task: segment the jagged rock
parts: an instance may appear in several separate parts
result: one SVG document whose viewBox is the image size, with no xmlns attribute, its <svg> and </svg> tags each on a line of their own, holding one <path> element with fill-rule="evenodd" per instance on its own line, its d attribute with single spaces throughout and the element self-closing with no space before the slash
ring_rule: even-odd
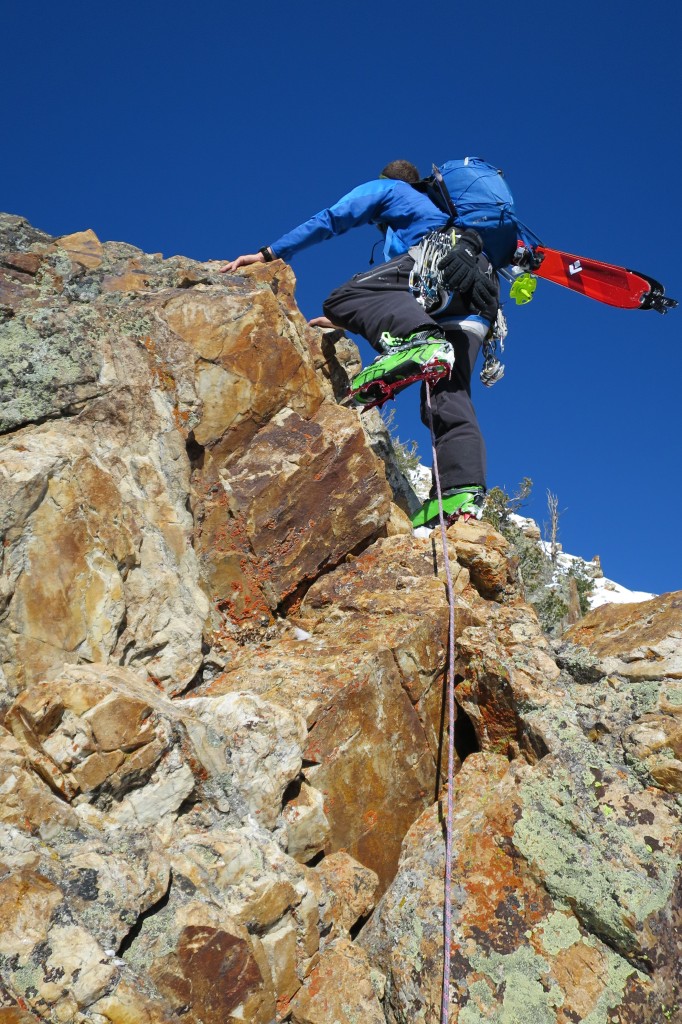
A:
<svg viewBox="0 0 682 1024">
<path fill-rule="evenodd" d="M 103 932 L 111 933 L 112 927 L 123 927 L 130 908 L 124 907 L 120 919 L 115 905 L 98 906 L 97 876 L 93 868 L 85 868 L 80 875 L 78 865 L 68 866 L 68 850 L 63 850 L 66 871 L 72 874 L 54 883 L 48 875 L 63 869 L 54 853 L 47 855 L 38 845 L 30 852 L 24 844 L 17 845 L 14 835 L 9 863 L 4 851 L 0 871 L 0 978 L 21 1005 L 36 1012 L 42 1020 L 84 1022 L 91 1019 L 88 1012 L 102 1000 L 110 1005 L 118 1003 L 118 990 L 126 988 L 125 966 L 112 950 L 105 949 L 92 931 L 98 922 Z M 141 982 L 130 1007 L 150 1016 L 137 1019 L 165 1020 L 166 1005 L 156 1006 L 162 1013 L 153 1014 L 155 999 Z M 78 921 L 81 916 L 87 919 L 86 928 Z M 116 900 L 112 892 L 106 899 Z M 103 850 L 102 863 L 108 858 Z"/>
<path fill-rule="evenodd" d="M 0 433 L 8 432 L 27 423 L 36 422 L 63 414 L 78 403 L 102 394 L 106 386 L 99 381 L 103 363 L 99 336 L 106 329 L 101 319 L 90 311 L 63 309 L 53 307 L 29 314 L 19 313 L 0 327 Z"/>
<path fill-rule="evenodd" d="M 657 785 L 672 793 L 682 793 L 682 595 L 668 594 L 648 601 L 629 605 L 605 605 L 596 609 L 565 635 L 558 652 L 568 671 L 580 682 L 603 682 L 598 688 L 587 685 L 575 689 L 574 694 L 583 729 L 598 746 L 617 754 L 623 747 L 627 760 L 640 775 L 644 783 Z M 580 666 L 589 663 L 588 678 L 581 673 Z"/>
<path fill-rule="evenodd" d="M 75 828 L 80 820 L 72 808 L 53 793 L 31 769 L 31 763 L 20 743 L 4 729 L 0 729 L 0 821 L 5 825 L 35 830 L 48 842 L 52 832 L 66 826 Z"/>
<path fill-rule="evenodd" d="M 592 611 L 563 637 L 567 642 L 582 645 L 601 660 L 603 672 L 618 674 L 632 681 L 682 679 L 682 593 L 673 593 L 635 604 L 602 606 Z"/>
<path fill-rule="evenodd" d="M 6 616 L 0 624 L 0 660 L 11 694 L 67 661 L 104 661 L 118 656 L 127 662 L 145 664 L 150 675 L 163 680 L 171 691 L 184 687 L 201 664 L 201 639 L 209 604 L 199 586 L 197 561 L 189 544 L 191 521 L 184 506 L 189 467 L 182 465 L 182 449 L 171 436 L 144 440 L 144 451 L 120 450 L 97 457 L 97 442 L 86 428 L 82 440 L 62 424 L 13 435 L 0 448 L 0 477 L 6 482 L 0 498 L 0 521 L 5 539 L 4 566 Z M 137 418 L 132 409 L 118 411 Z M 135 429 L 144 428 L 140 418 Z"/>
<path fill-rule="evenodd" d="M 314 869 L 320 878 L 324 890 L 328 895 L 330 915 L 334 925 L 331 937 L 348 937 L 351 930 L 361 918 L 365 917 L 374 909 L 379 883 L 377 874 L 361 865 L 346 853 L 340 851 L 324 858 L 318 866 Z"/>
<path fill-rule="evenodd" d="M 182 757 L 181 746 L 188 741 L 180 713 L 146 680 L 127 669 L 73 666 L 48 683 L 37 684 L 22 693 L 9 710 L 5 719 L 35 770 L 57 794 L 83 808 L 86 803 L 94 803 L 121 823 L 131 821 L 152 823 L 175 811 L 195 787 L 195 776 Z"/>
<path fill-rule="evenodd" d="M 346 940 L 340 939 L 323 953 L 307 984 L 297 993 L 290 1006 L 292 1024 L 356 1024 L 359 1020 L 365 1024 L 385 1024 L 385 1019 L 375 989 L 376 981 L 372 978 L 369 963 L 363 950 Z"/>
<path fill-rule="evenodd" d="M 196 387 L 203 404 L 201 418 L 193 429 L 193 439 L 206 450 L 194 473 L 195 511 L 198 520 L 197 549 L 204 565 L 213 600 L 236 622 L 249 622 L 265 616 L 303 582 L 339 560 L 348 550 L 377 534 L 389 517 L 390 494 L 380 463 L 372 455 L 356 414 L 328 402 L 331 390 L 310 364 L 312 331 L 296 316 L 282 317 L 281 300 L 293 292 L 291 271 L 280 264 L 265 273 L 255 270 L 241 281 L 240 290 L 206 289 L 191 296 L 173 297 L 161 309 L 165 322 L 194 349 L 196 363 Z"/>
<path fill-rule="evenodd" d="M 469 1006 L 512 1015 L 532 1007 L 534 1020 L 582 1019 L 611 1005 L 621 1021 L 658 1022 L 661 1006 L 674 1007 L 679 999 L 675 935 L 682 912 L 679 884 L 680 836 L 679 813 L 672 801 L 640 784 L 637 773 L 625 773 L 618 748 L 596 736 L 584 718 L 587 700 L 608 721 L 620 698 L 612 676 L 594 679 L 594 660 L 590 661 L 591 683 L 572 684 L 552 662 L 531 611 L 524 606 L 501 607 L 483 625 L 465 628 L 457 640 L 458 666 L 465 678 L 455 692 L 475 726 L 483 748 L 512 755 L 520 748 L 536 764 L 507 772 L 507 759 L 485 762 L 476 776 L 478 755 L 468 758 L 457 780 L 455 893 L 460 904 L 456 953 L 453 957 L 459 1018 L 468 1021 Z M 424 892 L 432 878 L 442 879 L 442 835 L 434 810 L 426 813 L 407 838 L 398 875 L 362 936 L 376 966 L 388 972 L 389 1021 L 416 1013 L 416 1020 L 438 1020 L 438 981 L 433 968 L 434 948 L 419 931 L 442 900 L 440 885 Z M 533 913 L 548 899 L 550 936 L 568 906 L 578 922 L 560 924 L 574 936 L 555 948 L 524 949 L 524 940 L 536 934 Z M 489 820 L 499 868 L 513 870 L 514 884 L 496 896 L 490 884 L 498 872 L 485 862 L 479 822 Z M 486 917 L 461 902 L 478 878 L 486 890 Z M 541 884 L 543 894 L 521 898 L 525 877 Z M 596 956 L 594 964 L 577 973 L 564 949 L 586 965 Z M 499 800 L 487 790 L 497 762 Z M 622 705 L 620 715 L 631 722 L 634 703 Z M 553 955 L 567 961 L 553 979 Z M 460 853 L 470 834 L 472 847 L 467 860 Z M 419 893 L 418 909 L 407 894 Z M 509 946 L 500 946 L 499 928 Z M 443 941 L 433 930 L 433 942 Z M 417 965 L 419 982 L 411 971 Z"/>
<path fill-rule="evenodd" d="M 388 486 L 371 420 L 335 404 L 360 356 L 341 334 L 310 329 L 294 304 L 294 274 L 279 261 L 223 276 L 219 264 L 151 254 L 80 231 L 55 240 L 15 217 L 0 214 L 0 389 L 6 396 L 0 433 L 0 1017 L 80 1024 L 270 1021 L 435 1020 L 440 996 L 443 836 L 436 795 L 444 786 L 442 705 L 449 611 L 440 539 L 414 540 L 404 513 L 411 500 L 392 469 Z M 661 1024 L 678 1006 L 679 824 L 679 594 L 586 621 L 554 659 L 532 610 L 521 603 L 517 572 L 503 538 L 483 523 L 453 525 L 447 541 L 454 583 L 458 720 L 456 726 L 454 1019 L 606 1024 Z M 350 940 L 385 891 L 358 944 Z"/>
<path fill-rule="evenodd" d="M 504 595 L 508 597 L 519 596 L 520 590 L 514 569 L 508 556 L 510 543 L 487 522 L 473 520 L 457 520 L 449 530 L 455 542 L 458 562 L 468 569 L 473 584 L 483 596 L 493 599 L 499 599 Z"/>
<path fill-rule="evenodd" d="M 233 805 L 243 804 L 247 812 L 266 828 L 274 828 L 281 810 L 283 794 L 288 785 L 299 773 L 302 763 L 302 750 L 307 738 L 306 724 L 301 716 L 249 694 L 229 693 L 222 697 L 190 699 L 182 702 L 182 708 L 197 716 L 205 729 L 206 739 L 194 742 L 199 756 L 206 763 L 201 751 L 207 746 L 218 747 L 224 754 L 223 773 L 228 776 L 225 786 Z M 196 731 L 190 728 L 193 737 Z"/>
<path fill-rule="evenodd" d="M 77 926 L 104 949 L 116 950 L 140 916 L 163 896 L 169 885 L 168 858 L 154 848 L 152 837 L 141 832 L 118 830 L 106 836 L 96 829 L 78 823 L 78 827 L 64 827 L 49 834 L 50 848 L 48 852 L 43 837 L 27 835 L 12 827 L 0 827 L 0 851 L 4 887 L 10 904 L 4 924 L 11 939 L 3 952 L 11 958 L 10 945 L 32 956 L 37 941 L 30 918 L 12 918 L 11 892 L 26 893 L 27 904 L 44 902 L 46 910 L 42 911 L 41 936 L 46 942 L 51 928 L 64 922 Z M 5 965 L 12 971 L 19 969 L 8 960 Z"/>
<path fill-rule="evenodd" d="M 75 803 L 87 818 L 87 803 L 105 811 L 110 822 L 155 824 L 176 811 L 198 786 L 206 798 L 235 824 L 250 816 L 269 829 L 274 828 L 280 813 L 284 790 L 300 771 L 306 734 L 305 722 L 296 714 L 249 694 L 229 694 L 220 698 L 202 698 L 173 703 L 143 678 L 126 669 L 74 666 L 49 683 L 38 684 L 22 693 L 5 717 L 33 768 L 57 794 Z"/>
<path fill-rule="evenodd" d="M 404 535 L 382 539 L 356 559 L 319 579 L 309 590 L 296 618 L 310 639 L 300 641 L 286 636 L 260 650 L 246 650 L 234 658 L 226 672 L 199 691 L 211 696 L 240 691 L 252 692 L 303 714 L 308 724 L 308 736 L 303 754 L 305 779 L 324 795 L 324 810 L 331 829 L 325 852 L 343 849 L 378 874 L 384 887 L 394 872 L 402 836 L 415 816 L 429 803 L 436 788 L 435 762 L 439 741 L 441 688 L 447 637 L 447 603 L 442 580 L 434 571 L 434 550 L 428 539 L 416 542 Z M 458 594 L 469 585 L 469 573 L 457 565 L 453 552 L 453 573 Z M 463 610 L 459 621 L 471 621 L 472 613 Z M 436 554 L 437 572 L 444 573 Z"/>
<path fill-rule="evenodd" d="M 18 996 L 56 1020 L 83 1013 L 163 1015 L 190 1004 L 198 1020 L 221 1020 L 228 1014 L 270 1024 L 278 998 L 290 998 L 313 967 L 319 946 L 321 883 L 267 838 L 255 819 L 272 828 L 277 824 L 284 789 L 299 771 L 306 728 L 301 718 L 249 694 L 172 702 L 142 677 L 122 668 L 73 666 L 50 683 L 33 685 L 14 702 L 6 718 L 16 738 L 3 731 L 0 746 L 5 799 L 0 830 L 0 882 L 8 912 L 5 944 L 0 950 L 0 970 Z M 176 822 L 178 809 L 189 796 L 206 807 L 202 833 L 192 832 L 193 817 Z M 53 950 L 40 981 L 27 988 L 26 967 L 46 944 Z M 64 989 L 48 985 L 52 963 L 72 964 L 84 963 L 83 977 L 65 973 Z M 30 767 L 64 799 L 73 801 L 75 811 L 40 787 Z M 151 981 L 142 993 L 124 988 L 140 972 Z M 211 823 L 246 820 L 243 829 L 216 830 Z M 221 971 L 225 981 L 217 995 L 212 980 L 214 971 Z M 25 899 L 28 917 L 15 917 L 18 899 Z M 39 906 L 44 925 L 36 929 L 31 921 Z"/>
<path fill-rule="evenodd" d="M 0 662 L 11 694 L 65 661 L 120 659 L 142 665 L 172 693 L 187 686 L 201 665 L 204 635 L 219 648 L 239 624 L 259 622 L 296 588 L 382 529 L 390 514 L 390 493 L 379 462 L 372 456 L 356 414 L 330 404 L 331 387 L 313 365 L 314 336 L 293 306 L 293 276 L 282 264 L 234 280 L 179 257 L 166 261 L 115 242 L 102 244 L 88 231 L 53 241 L 18 221 L 10 223 L 6 239 L 35 247 L 3 258 L 0 279 L 21 290 L 5 330 L 7 387 L 5 431 L 26 424 L 0 448 L 0 474 L 7 482 L 7 508 L 0 508 L 0 522 L 6 546 L 0 605 L 9 611 L 0 627 Z M 190 496 L 188 444 L 194 461 L 193 498 L 196 530 L 187 509 Z M 200 563 L 214 607 L 212 619 L 199 577 Z M 28 291 L 12 274 L 31 278 Z M 289 441 L 289 451 L 276 456 L 278 444 Z M 52 426 L 39 421 L 61 416 Z"/>
<path fill-rule="evenodd" d="M 151 979 L 172 1006 L 174 1016 L 186 1006 L 193 1006 L 197 1018 L 210 1024 L 221 1024 L 225 1020 L 244 1019 L 259 1024 L 269 1024 L 275 1014 L 275 996 L 262 951 L 250 938 L 246 930 L 202 901 L 189 903 L 180 909 L 168 930 L 163 930 L 157 944 L 150 949 L 151 962 L 146 963 L 137 951 L 133 962 L 147 970 Z M 162 912 L 156 926 L 162 929 L 164 924 Z"/>
<path fill-rule="evenodd" d="M 674 1005 L 669 986 L 663 995 L 648 972 L 674 972 L 674 939 L 659 945 L 661 936 L 674 924 L 664 913 L 674 903 L 675 874 L 664 808 L 655 850 L 644 841 L 646 826 L 637 823 L 647 801 L 629 806 L 624 791 L 617 802 L 614 792 L 623 785 L 613 774 L 609 793 L 590 794 L 585 804 L 586 783 L 574 788 L 569 772 L 549 759 L 533 767 L 520 764 L 510 770 L 507 758 L 480 754 L 469 757 L 456 781 L 453 865 L 453 919 L 451 1021 L 500 1019 L 556 1022 L 615 1019 L 640 1024 L 659 1020 L 660 1005 Z M 439 1021 L 443 943 L 442 926 L 444 839 L 436 804 L 419 819 L 406 837 L 399 873 L 359 938 L 375 967 L 386 974 L 386 1020 Z M 612 806 L 615 821 L 604 826 L 606 805 Z M 628 817 L 636 832 L 628 839 L 624 825 Z"/>
<path fill-rule="evenodd" d="M 540 708 L 561 709 L 566 692 L 556 685 L 561 672 L 549 654 L 549 644 L 544 637 L 533 609 L 527 605 L 502 605 L 490 611 L 483 625 L 470 625 L 456 636 L 456 667 L 463 680 L 457 687 L 456 699 L 473 724 L 480 750 L 515 756 L 521 749 L 531 761 L 547 752 L 547 741 L 540 729 L 531 729 L 529 713 Z"/>
<path fill-rule="evenodd" d="M 398 669 L 388 651 L 348 663 L 346 646 L 337 645 L 315 650 L 311 644 L 285 641 L 273 649 L 252 653 L 243 663 L 211 684 L 208 693 L 266 689 L 265 697 L 307 715 L 310 729 L 303 753 L 305 779 L 324 796 L 324 811 L 331 832 L 324 848 L 328 852 L 344 847 L 388 881 L 394 869 L 402 836 L 415 812 L 427 805 L 434 783 L 434 762 L 424 730 L 402 685 Z M 390 721 L 390 730 L 382 726 Z"/>
<path fill-rule="evenodd" d="M 174 878 L 167 902 L 140 930 L 124 955 L 135 970 L 149 972 L 160 991 L 177 1006 L 192 1004 L 202 1019 L 217 1020 L 220 1013 L 239 1019 L 269 1022 L 273 1018 L 276 999 L 289 1000 L 307 975 L 319 946 L 318 889 L 312 874 L 289 858 L 264 834 L 245 829 L 189 833 L 175 840 L 168 850 Z M 215 986 L 215 975 L 223 970 L 224 984 Z M 186 952 L 188 942 L 198 950 L 189 958 Z"/>
<path fill-rule="evenodd" d="M 353 413 L 340 410 L 330 403 L 323 403 L 313 417 L 304 419 L 288 408 L 275 415 L 248 447 L 242 458 L 232 460 L 220 475 L 234 519 L 244 533 L 254 558 L 261 591 L 268 607 L 274 609 L 304 583 L 315 579 L 322 570 L 337 563 L 352 547 L 375 536 L 389 518 L 390 494 L 378 461 L 368 451 L 366 439 Z"/>
<path fill-rule="evenodd" d="M 233 287 L 200 286 L 188 292 L 176 292 L 160 299 L 157 312 L 175 335 L 187 344 L 194 367 L 195 385 L 201 401 L 200 416 L 193 429 L 196 442 L 211 450 L 213 463 L 220 459 L 233 458 L 256 436 L 260 428 L 286 408 L 306 420 L 314 415 L 325 397 L 324 385 L 306 358 L 309 354 L 302 335 L 306 329 L 299 321 L 292 322 L 281 314 L 281 287 L 285 278 L 291 279 L 291 271 L 280 263 L 274 271 L 266 274 L 253 273 L 236 281 Z M 159 352 L 161 360 L 169 355 Z"/>
<path fill-rule="evenodd" d="M 303 782 L 296 796 L 289 800 L 283 812 L 287 833 L 287 852 L 297 861 L 305 863 L 323 851 L 330 837 L 330 825 L 324 810 L 324 798 L 320 792 Z"/>
</svg>

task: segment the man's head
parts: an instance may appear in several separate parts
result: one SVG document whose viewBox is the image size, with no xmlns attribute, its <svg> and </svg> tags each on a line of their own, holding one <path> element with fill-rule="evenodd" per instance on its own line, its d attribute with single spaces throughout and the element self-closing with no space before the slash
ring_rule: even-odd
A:
<svg viewBox="0 0 682 1024">
<path fill-rule="evenodd" d="M 381 172 L 380 177 L 404 181 L 413 185 L 420 180 L 421 176 L 417 167 L 409 161 L 400 159 L 390 162 Z"/>
</svg>

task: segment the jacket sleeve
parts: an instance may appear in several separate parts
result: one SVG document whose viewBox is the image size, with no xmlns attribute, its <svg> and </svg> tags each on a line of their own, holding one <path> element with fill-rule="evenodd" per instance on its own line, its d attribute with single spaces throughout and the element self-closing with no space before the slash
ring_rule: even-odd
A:
<svg viewBox="0 0 682 1024">
<path fill-rule="evenodd" d="M 269 245 L 276 257 L 288 260 L 296 253 L 319 242 L 344 233 L 354 227 L 380 220 L 387 198 L 394 183 L 389 180 L 376 180 L 358 186 L 332 206 L 319 212 L 308 220 Z"/>
</svg>

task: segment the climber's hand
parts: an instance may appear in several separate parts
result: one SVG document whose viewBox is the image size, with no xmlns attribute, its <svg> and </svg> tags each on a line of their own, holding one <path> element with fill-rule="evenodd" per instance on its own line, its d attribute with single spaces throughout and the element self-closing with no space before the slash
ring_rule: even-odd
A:
<svg viewBox="0 0 682 1024">
<path fill-rule="evenodd" d="M 265 258 L 262 252 L 250 254 L 244 254 L 220 268 L 220 273 L 232 273 L 241 267 L 251 265 L 257 263 L 265 263 Z"/>
<path fill-rule="evenodd" d="M 483 248 L 482 240 L 479 234 L 472 229 L 467 229 L 458 239 L 455 245 L 443 259 L 439 262 L 438 267 L 443 276 L 443 282 L 448 291 L 462 293 L 467 291 L 473 286 L 477 273 L 477 260 Z"/>
</svg>

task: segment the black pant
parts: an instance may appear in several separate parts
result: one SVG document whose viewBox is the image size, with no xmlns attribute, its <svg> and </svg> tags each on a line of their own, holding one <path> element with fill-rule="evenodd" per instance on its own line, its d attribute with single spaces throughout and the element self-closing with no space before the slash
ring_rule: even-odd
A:
<svg viewBox="0 0 682 1024">
<path fill-rule="evenodd" d="M 446 330 L 446 335 L 455 350 L 455 363 L 450 378 L 441 380 L 431 388 L 431 405 L 441 488 L 445 490 L 470 485 L 486 486 L 486 449 L 471 397 L 471 377 L 481 345 L 481 338 L 465 330 Z M 429 426 L 428 411 L 426 404 L 426 385 L 422 383 L 420 413 L 423 424 Z M 435 482 L 430 496 L 436 498 Z"/>
<path fill-rule="evenodd" d="M 382 351 L 379 341 L 381 335 L 385 330 L 395 337 L 404 337 L 423 328 L 435 328 L 439 326 L 436 320 L 429 316 L 409 288 L 409 276 L 415 262 L 408 253 L 356 276 L 331 293 L 323 304 L 323 312 L 336 325 L 366 338 L 377 351 Z M 447 309 L 447 316 L 467 316 L 468 310 L 459 296 L 455 296 Z"/>
<path fill-rule="evenodd" d="M 431 396 L 437 456 L 442 489 L 471 485 L 485 486 L 486 457 L 485 446 L 471 398 L 471 377 L 485 331 L 480 323 L 449 329 L 446 320 L 441 325 L 426 313 L 409 289 L 409 274 L 415 262 L 407 253 L 367 272 L 357 275 L 331 293 L 323 305 L 324 313 L 336 326 L 364 336 L 377 351 L 382 351 L 378 341 L 385 330 L 397 337 L 404 337 L 423 328 L 444 330 L 455 351 L 455 364 L 450 378 L 441 380 L 432 390 Z M 459 296 L 455 296 L 447 309 L 447 317 L 466 317 L 469 311 Z M 428 425 L 424 385 L 422 385 L 421 418 Z"/>
</svg>

